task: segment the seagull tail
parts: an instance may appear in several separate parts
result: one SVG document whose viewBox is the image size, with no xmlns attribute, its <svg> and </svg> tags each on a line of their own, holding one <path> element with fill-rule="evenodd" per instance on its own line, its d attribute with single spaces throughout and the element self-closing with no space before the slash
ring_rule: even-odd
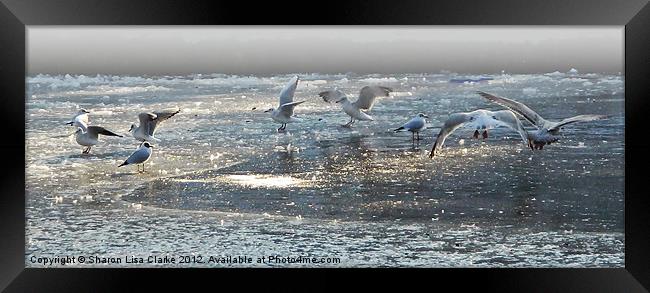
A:
<svg viewBox="0 0 650 293">
<path fill-rule="evenodd" d="M 401 130 L 404 130 L 406 128 L 402 127 L 399 127 L 401 128 L 398 128 L 393 131 L 398 132 Z"/>
<path fill-rule="evenodd" d="M 72 125 L 71 126 L 75 123 L 71 121 L 64 124 L 68 125 Z"/>
<path fill-rule="evenodd" d="M 125 160 L 122 164 L 117 167 L 120 167 L 126 165 L 128 165 L 128 162 Z"/>
</svg>

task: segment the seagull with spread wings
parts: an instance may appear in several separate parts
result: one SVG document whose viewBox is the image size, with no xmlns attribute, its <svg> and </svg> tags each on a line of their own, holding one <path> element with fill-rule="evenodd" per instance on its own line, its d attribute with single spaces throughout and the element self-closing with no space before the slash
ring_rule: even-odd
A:
<svg viewBox="0 0 650 293">
<path fill-rule="evenodd" d="M 366 113 L 371 110 L 377 97 L 388 97 L 393 90 L 390 88 L 382 86 L 365 86 L 360 91 L 358 99 L 354 102 L 350 102 L 345 94 L 338 90 L 330 90 L 319 93 L 319 96 L 323 98 L 324 101 L 330 103 L 333 101 L 336 103 L 341 103 L 344 112 L 351 117 L 349 122 L 341 126 L 346 127 L 350 127 L 356 120 L 367 121 L 373 121 L 374 119 Z"/>
<path fill-rule="evenodd" d="M 562 127 L 568 124 L 579 122 L 585 122 L 609 118 L 605 115 L 595 115 L 591 114 L 585 115 L 580 115 L 564 119 L 560 121 L 550 121 L 545 119 L 525 105 L 519 102 L 480 91 L 477 93 L 486 99 L 507 108 L 520 115 L 534 125 L 538 129 L 535 131 L 527 132 L 527 136 L 528 146 L 532 149 L 537 149 L 542 150 L 544 145 L 553 143 L 559 141 L 559 132 Z"/>
<path fill-rule="evenodd" d="M 478 139 L 479 130 L 484 130 L 483 138 L 487 138 L 487 130 L 502 126 L 510 128 L 518 132 L 525 144 L 527 140 L 527 134 L 521 122 L 513 112 L 509 110 L 492 111 L 480 109 L 471 112 L 455 113 L 450 115 L 445 122 L 438 135 L 430 153 L 429 157 L 433 158 L 437 151 L 441 149 L 447 137 L 454 131 L 462 126 L 475 129 L 473 137 Z"/>
<path fill-rule="evenodd" d="M 171 108 L 160 111 L 148 112 L 143 112 L 138 115 L 139 121 L 139 126 L 132 124 L 129 130 L 132 134 L 134 138 L 140 141 L 154 141 L 159 142 L 160 140 L 154 137 L 155 132 L 160 123 L 172 117 L 180 112 L 180 108 Z"/>
<path fill-rule="evenodd" d="M 102 135 L 111 136 L 124 137 L 122 136 L 110 131 L 102 127 L 96 126 L 87 126 L 87 128 L 78 127 L 76 132 L 74 132 L 76 141 L 79 145 L 86 146 L 86 148 L 81 152 L 84 154 L 89 154 L 90 150 L 94 145 L 98 144 L 98 139 L 100 134 Z"/>
<path fill-rule="evenodd" d="M 282 90 L 280 94 L 279 101 L 279 106 L 277 109 L 271 108 L 263 112 L 266 113 L 271 112 L 271 116 L 273 120 L 277 122 L 283 124 L 277 129 L 279 133 L 280 132 L 285 130 L 288 123 L 298 122 L 302 120 L 293 116 L 295 107 L 300 104 L 306 101 L 302 101 L 294 102 L 293 100 L 294 94 L 298 84 L 299 80 L 299 76 L 294 76 L 289 82 Z"/>
</svg>

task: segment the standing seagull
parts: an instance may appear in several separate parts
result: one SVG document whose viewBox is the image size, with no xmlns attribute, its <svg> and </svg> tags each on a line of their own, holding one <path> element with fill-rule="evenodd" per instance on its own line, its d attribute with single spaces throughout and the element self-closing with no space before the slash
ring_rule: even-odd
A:
<svg viewBox="0 0 650 293">
<path fill-rule="evenodd" d="M 98 143 L 98 138 L 100 134 L 108 136 L 112 136 L 123 137 L 123 136 L 114 133 L 102 127 L 96 126 L 89 126 L 85 129 L 79 126 L 75 134 L 76 142 L 80 145 L 87 147 L 81 152 L 84 154 L 88 154 L 91 148 Z"/>
<path fill-rule="evenodd" d="M 419 136 L 419 132 L 425 128 L 425 124 L 426 122 L 425 118 L 429 118 L 430 117 L 422 113 L 418 114 L 413 118 L 405 124 L 399 128 L 398 128 L 393 131 L 399 132 L 397 131 L 406 130 L 412 132 L 412 141 L 416 140 L 415 136 L 417 133 L 417 138 L 418 142 L 420 140 Z"/>
<path fill-rule="evenodd" d="M 140 113 L 138 116 L 140 125 L 137 128 L 135 124 L 132 124 L 129 130 L 132 134 L 134 138 L 140 141 L 154 141 L 159 142 L 160 140 L 154 137 L 155 132 L 159 124 L 160 123 L 170 118 L 180 112 L 180 108 L 172 108 L 159 111 L 147 112 Z"/>
<path fill-rule="evenodd" d="M 391 88 L 380 86 L 365 86 L 360 91 L 358 99 L 353 103 L 350 102 L 344 93 L 338 90 L 330 90 L 319 93 L 319 96 L 323 98 L 323 100 L 329 103 L 334 100 L 337 103 L 341 103 L 344 111 L 347 114 L 351 117 L 350 121 L 346 124 L 342 125 L 344 127 L 350 127 L 355 121 L 355 119 L 365 121 L 373 121 L 374 119 L 362 110 L 370 111 L 377 97 L 388 97 L 393 90 Z"/>
<path fill-rule="evenodd" d="M 494 111 L 480 109 L 471 112 L 451 114 L 444 124 L 439 133 L 431 151 L 429 157 L 433 158 L 436 152 L 436 148 L 441 149 L 446 138 L 454 131 L 458 128 L 464 125 L 476 129 L 474 133 L 474 137 L 477 138 L 477 134 L 479 129 L 487 130 L 501 126 L 506 126 L 518 132 L 525 144 L 527 138 L 526 134 L 527 134 L 521 122 L 513 112 L 508 110 Z M 484 131 L 484 138 L 488 138 L 487 137 Z"/>
<path fill-rule="evenodd" d="M 88 115 L 90 112 L 85 109 L 81 108 L 73 117 L 70 121 L 65 124 L 78 127 L 81 127 L 84 131 L 86 130 L 89 123 L 89 119 Z"/>
<path fill-rule="evenodd" d="M 142 172 L 145 172 L 145 163 L 150 159 L 152 152 L 153 147 L 150 143 L 145 141 L 140 145 L 136 151 L 135 151 L 120 165 L 118 167 L 131 164 L 137 164 L 138 171 L 140 173 L 139 164 L 142 164 Z"/>
<path fill-rule="evenodd" d="M 546 120 L 525 105 L 519 102 L 479 91 L 477 93 L 488 100 L 511 110 L 515 112 L 523 117 L 535 126 L 539 130 L 535 131 L 527 132 L 528 146 L 532 149 L 537 149 L 542 150 L 544 145 L 553 143 L 559 140 L 559 132 L 562 126 L 572 123 L 592 121 L 609 118 L 605 115 L 594 115 L 590 114 L 586 115 L 580 115 L 564 119 L 560 121 L 550 121 Z"/>
<path fill-rule="evenodd" d="M 298 105 L 305 102 L 305 101 L 294 102 L 293 99 L 296 88 L 299 81 L 299 76 L 294 76 L 290 81 L 283 89 L 280 94 L 279 101 L 279 108 L 277 109 L 271 108 L 263 112 L 266 113 L 271 112 L 271 116 L 273 120 L 283 125 L 279 129 L 278 127 L 278 132 L 285 130 L 287 123 L 298 122 L 302 120 L 292 116 L 294 113 L 294 108 Z"/>
</svg>

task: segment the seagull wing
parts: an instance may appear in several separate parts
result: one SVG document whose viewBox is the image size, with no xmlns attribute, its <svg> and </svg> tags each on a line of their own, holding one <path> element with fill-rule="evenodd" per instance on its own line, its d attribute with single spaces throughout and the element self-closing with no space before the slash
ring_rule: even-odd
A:
<svg viewBox="0 0 650 293">
<path fill-rule="evenodd" d="M 80 124 L 87 125 L 88 125 L 89 121 L 89 117 L 87 113 L 84 113 L 82 114 L 77 115 L 73 118 L 73 122 L 78 125 Z"/>
<path fill-rule="evenodd" d="M 328 91 L 320 92 L 318 95 L 326 102 L 330 103 L 333 101 L 337 101 L 342 98 L 347 96 L 344 93 L 338 90 L 330 90 Z"/>
<path fill-rule="evenodd" d="M 469 120 L 470 116 L 466 113 L 454 113 L 456 114 L 451 114 L 444 124 L 440 131 L 432 148 L 431 152 L 429 156 L 431 159 L 435 154 L 436 148 L 441 149 L 446 139 L 450 134 Z"/>
<path fill-rule="evenodd" d="M 477 93 L 488 100 L 495 103 L 507 108 L 522 116 L 538 128 L 544 127 L 548 122 L 535 112 L 525 105 L 519 102 L 509 99 L 502 97 L 497 96 L 480 91 L 477 92 Z"/>
<path fill-rule="evenodd" d="M 97 139 L 99 135 L 100 134 L 108 136 L 114 136 L 123 137 L 123 136 L 110 131 L 102 127 L 98 126 L 89 126 L 88 125 L 87 130 L 88 135 L 95 139 Z"/>
<path fill-rule="evenodd" d="M 293 97 L 299 81 L 299 77 L 295 75 L 283 89 L 280 94 L 280 105 L 282 105 L 293 102 Z"/>
<path fill-rule="evenodd" d="M 559 130 L 559 128 L 567 124 L 579 122 L 585 122 L 604 119 L 608 118 L 608 116 L 604 115 L 594 115 L 591 114 L 587 115 L 580 115 L 564 119 L 554 124 L 550 127 L 549 127 L 548 131 L 554 131 Z"/>
<path fill-rule="evenodd" d="M 391 88 L 380 86 L 364 86 L 360 91 L 358 100 L 354 103 L 359 109 L 370 110 L 374 104 L 376 97 L 388 97 L 393 90 Z"/>
<path fill-rule="evenodd" d="M 499 111 L 495 111 L 491 113 L 496 119 L 497 124 L 508 127 L 518 132 L 523 141 L 527 146 L 528 142 L 528 134 L 523 125 L 519 119 L 512 111 L 508 110 L 503 110 Z"/>
<path fill-rule="evenodd" d="M 295 107 L 300 104 L 306 102 L 304 101 L 299 101 L 297 102 L 293 102 L 281 105 L 279 109 L 279 110 L 284 116 L 289 117 L 293 116 L 294 110 Z"/>
<path fill-rule="evenodd" d="M 139 127 L 143 129 L 144 133 L 151 135 L 153 132 L 152 122 L 157 116 L 156 114 L 149 112 L 143 112 L 138 115 L 139 123 L 140 121 L 140 125 Z"/>
<path fill-rule="evenodd" d="M 164 121 L 172 117 L 180 112 L 180 108 L 169 108 L 159 111 L 155 111 L 152 113 L 141 113 L 138 115 L 141 125 L 141 127 L 145 126 L 145 133 L 149 135 L 149 136 L 153 136 L 159 124 Z"/>
<path fill-rule="evenodd" d="M 145 147 L 141 147 L 134 152 L 127 158 L 126 162 L 129 164 L 137 164 L 141 163 L 145 161 L 149 158 L 151 154 L 150 150 Z"/>
<path fill-rule="evenodd" d="M 402 126 L 401 128 L 404 129 L 408 130 L 413 129 L 420 129 L 424 127 L 425 123 L 424 119 L 418 119 L 421 117 L 415 117 Z"/>
</svg>

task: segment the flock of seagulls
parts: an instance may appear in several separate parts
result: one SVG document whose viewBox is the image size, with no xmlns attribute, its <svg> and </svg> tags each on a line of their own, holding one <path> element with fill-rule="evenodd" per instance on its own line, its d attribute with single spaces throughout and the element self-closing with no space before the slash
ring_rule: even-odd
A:
<svg viewBox="0 0 650 293">
<path fill-rule="evenodd" d="M 138 115 L 139 125 L 132 124 L 129 131 L 135 139 L 141 142 L 137 149 L 118 167 L 133 164 L 138 165 L 138 172 L 144 172 L 145 168 L 144 165 L 151 157 L 153 145 L 149 141 L 154 141 L 159 142 L 160 140 L 154 137 L 155 132 L 160 123 L 170 118 L 181 111 L 177 108 L 159 111 L 149 112 L 143 112 Z M 89 154 L 92 147 L 99 143 L 99 135 L 122 137 L 123 136 L 99 126 L 89 125 L 89 117 L 90 111 L 81 108 L 67 124 L 78 128 L 72 135 L 75 135 L 76 142 L 80 145 L 85 146 L 81 154 Z M 142 165 L 142 171 L 139 170 L 139 165 Z"/>
<path fill-rule="evenodd" d="M 479 109 L 469 112 L 452 113 L 441 127 L 428 157 L 433 158 L 442 148 L 446 138 L 458 128 L 463 127 L 474 129 L 473 138 L 488 138 L 488 130 L 503 126 L 516 131 L 531 150 L 542 150 L 544 146 L 559 141 L 559 130 L 567 124 L 605 119 L 606 115 L 580 115 L 557 121 L 550 121 L 543 118 L 524 104 L 510 99 L 479 91 L 477 94 L 489 101 L 506 108 L 503 110 L 495 111 Z M 136 164 L 140 173 L 145 171 L 144 164 L 151 158 L 153 147 L 152 142 L 161 142 L 154 135 L 161 122 L 167 120 L 180 112 L 180 108 L 172 108 L 159 111 L 145 112 L 138 114 L 139 125 L 132 124 L 128 132 L 140 143 L 138 147 L 119 167 Z M 324 91 L 317 94 L 327 103 L 335 102 L 341 104 L 342 110 L 351 118 L 348 123 L 340 126 L 350 127 L 357 121 L 374 121 L 369 114 L 378 97 L 388 97 L 393 89 L 382 86 L 366 86 L 360 89 L 358 98 L 352 103 L 345 94 L 337 89 Z M 282 124 L 276 131 L 281 132 L 286 130 L 287 124 L 302 121 L 294 115 L 294 109 L 305 101 L 294 101 L 294 95 L 299 82 L 299 76 L 294 76 L 280 92 L 278 108 L 271 108 L 265 111 L 276 122 Z M 99 135 L 124 137 L 100 126 L 89 126 L 89 110 L 80 109 L 67 124 L 78 128 L 74 133 L 78 144 L 85 147 L 81 153 L 88 154 L 91 148 L 98 143 Z M 426 128 L 426 114 L 419 113 L 394 132 L 407 131 L 412 132 L 412 142 L 420 140 L 419 133 Z M 527 131 L 518 116 L 531 123 L 537 130 Z M 142 171 L 138 166 L 142 165 Z"/>
</svg>

